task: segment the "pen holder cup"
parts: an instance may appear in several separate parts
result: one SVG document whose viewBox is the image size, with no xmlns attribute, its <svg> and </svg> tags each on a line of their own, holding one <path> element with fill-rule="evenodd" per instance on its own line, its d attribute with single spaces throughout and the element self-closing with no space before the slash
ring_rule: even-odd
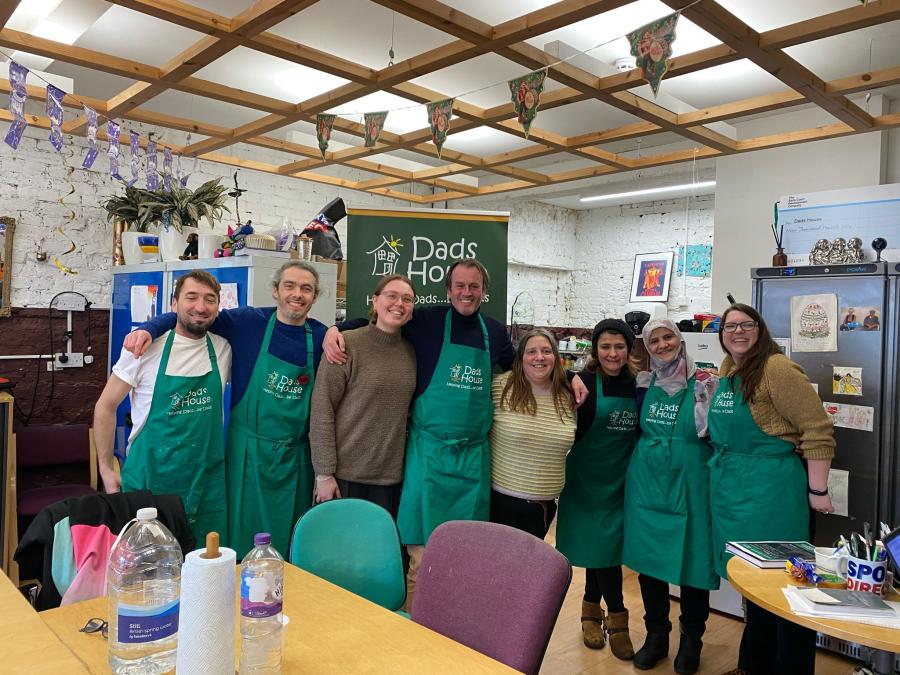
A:
<svg viewBox="0 0 900 675">
<path fill-rule="evenodd" d="M 885 586 L 887 575 L 887 560 L 874 561 L 848 556 L 846 577 L 848 590 L 867 592 L 881 595 Z"/>
<path fill-rule="evenodd" d="M 847 562 L 849 555 L 844 549 L 837 552 L 831 547 L 815 547 L 815 562 L 817 569 L 846 578 L 847 574 Z"/>
</svg>

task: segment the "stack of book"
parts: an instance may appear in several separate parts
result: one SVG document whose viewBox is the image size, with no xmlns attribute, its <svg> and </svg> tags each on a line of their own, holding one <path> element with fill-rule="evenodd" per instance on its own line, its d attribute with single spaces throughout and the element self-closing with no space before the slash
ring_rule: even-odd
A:
<svg viewBox="0 0 900 675">
<path fill-rule="evenodd" d="M 799 615 L 829 619 L 857 621 L 890 627 L 895 627 L 900 618 L 897 613 L 897 603 L 888 603 L 875 594 L 865 592 L 820 588 L 786 587 L 784 593 L 793 612 Z"/>
<path fill-rule="evenodd" d="M 760 568 L 784 568 L 786 561 L 793 557 L 810 562 L 815 562 L 815 551 L 811 543 L 800 541 L 795 542 L 777 541 L 733 541 L 726 544 L 726 552 L 731 553 L 743 559 Z"/>
</svg>

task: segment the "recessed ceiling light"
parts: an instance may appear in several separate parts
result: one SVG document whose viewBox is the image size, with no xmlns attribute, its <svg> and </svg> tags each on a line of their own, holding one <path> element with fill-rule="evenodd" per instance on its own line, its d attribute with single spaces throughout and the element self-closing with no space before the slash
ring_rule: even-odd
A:
<svg viewBox="0 0 900 675">
<path fill-rule="evenodd" d="M 705 182 L 690 183 L 668 186 L 647 189 L 620 193 L 617 193 L 580 198 L 580 202 L 590 202 L 615 199 L 629 197 L 634 197 L 662 193 L 673 192 L 682 190 L 695 189 L 693 190 L 715 187 L 717 181 L 703 181 Z"/>
</svg>

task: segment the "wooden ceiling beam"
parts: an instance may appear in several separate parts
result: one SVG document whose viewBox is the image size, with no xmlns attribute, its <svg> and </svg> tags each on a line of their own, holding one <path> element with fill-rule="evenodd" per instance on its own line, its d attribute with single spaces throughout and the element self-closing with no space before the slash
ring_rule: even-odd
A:
<svg viewBox="0 0 900 675">
<path fill-rule="evenodd" d="M 0 0 L 0 28 L 3 28 L 9 20 L 17 8 L 21 1 L 22 0 Z"/>
<path fill-rule="evenodd" d="M 767 51 L 778 50 L 804 43 L 814 41 L 900 19 L 900 0 L 880 0 L 819 16 L 768 31 L 760 35 L 759 46 Z"/>
<path fill-rule="evenodd" d="M 196 6 L 174 0 L 108 0 L 111 4 L 119 6 L 171 23 L 202 33 L 225 38 L 231 33 L 231 18 L 219 15 Z"/>
</svg>

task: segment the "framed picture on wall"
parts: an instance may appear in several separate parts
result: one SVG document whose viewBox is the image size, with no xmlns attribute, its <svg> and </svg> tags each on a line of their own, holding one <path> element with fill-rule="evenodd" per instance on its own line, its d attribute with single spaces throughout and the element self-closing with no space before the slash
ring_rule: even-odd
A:
<svg viewBox="0 0 900 675">
<path fill-rule="evenodd" d="M 667 302 L 674 256 L 673 251 L 668 252 L 639 254 L 635 256 L 630 302 Z"/>
</svg>

